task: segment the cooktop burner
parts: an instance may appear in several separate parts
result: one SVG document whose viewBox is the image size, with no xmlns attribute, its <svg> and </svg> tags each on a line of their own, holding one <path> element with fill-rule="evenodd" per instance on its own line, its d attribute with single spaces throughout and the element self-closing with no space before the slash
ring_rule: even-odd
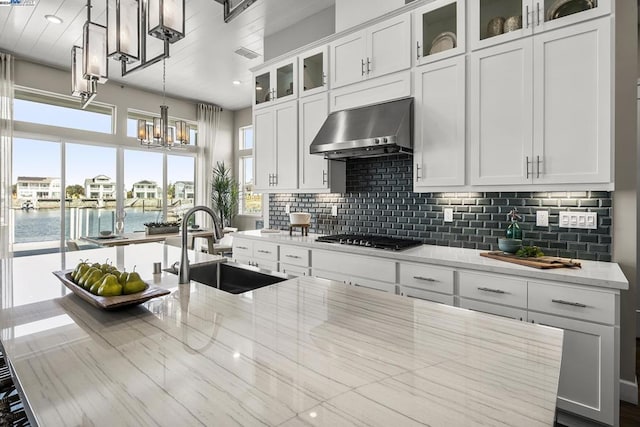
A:
<svg viewBox="0 0 640 427">
<path fill-rule="evenodd" d="M 384 249 L 389 250 L 398 251 L 421 245 L 422 241 L 393 237 L 358 234 L 340 234 L 318 237 L 316 241 L 320 242 L 346 244 L 351 245 Z"/>
</svg>

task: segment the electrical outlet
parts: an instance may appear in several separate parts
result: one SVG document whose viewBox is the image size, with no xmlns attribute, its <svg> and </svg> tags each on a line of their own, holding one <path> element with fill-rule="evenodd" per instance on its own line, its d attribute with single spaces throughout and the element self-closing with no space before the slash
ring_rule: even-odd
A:
<svg viewBox="0 0 640 427">
<path fill-rule="evenodd" d="M 549 211 L 545 210 L 540 210 L 536 211 L 536 226 L 541 226 L 545 227 L 549 225 Z"/>
<path fill-rule="evenodd" d="M 593 212 L 572 212 L 567 211 L 559 213 L 559 227 L 564 228 L 594 229 L 597 229 L 597 213 Z"/>
<path fill-rule="evenodd" d="M 291 205 L 287 204 L 285 206 L 285 213 L 289 214 L 290 212 L 290 206 Z"/>
<path fill-rule="evenodd" d="M 444 222 L 453 222 L 453 209 L 451 208 L 444 208 Z"/>
<path fill-rule="evenodd" d="M 338 210 L 337 205 L 332 205 L 331 210 L 331 214 L 333 217 L 337 217 L 338 213 Z"/>
</svg>

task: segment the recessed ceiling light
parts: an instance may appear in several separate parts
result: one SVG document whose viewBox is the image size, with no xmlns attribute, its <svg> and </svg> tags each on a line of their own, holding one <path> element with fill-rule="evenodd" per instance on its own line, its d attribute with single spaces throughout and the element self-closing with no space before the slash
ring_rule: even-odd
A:
<svg viewBox="0 0 640 427">
<path fill-rule="evenodd" d="M 242 83 L 238 80 L 235 80 L 231 83 L 234 85 L 239 85 Z"/>
<path fill-rule="evenodd" d="M 45 18 L 50 22 L 56 24 L 60 24 L 64 21 L 62 19 L 54 15 L 45 15 Z"/>
</svg>

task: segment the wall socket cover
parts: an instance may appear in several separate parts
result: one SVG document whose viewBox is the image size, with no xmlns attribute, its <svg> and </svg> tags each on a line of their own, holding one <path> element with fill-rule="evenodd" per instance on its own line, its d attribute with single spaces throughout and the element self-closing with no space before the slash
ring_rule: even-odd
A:
<svg viewBox="0 0 640 427">
<path fill-rule="evenodd" d="M 444 208 L 444 222 L 453 222 L 453 209 L 451 208 Z"/>
<path fill-rule="evenodd" d="M 559 227 L 563 228 L 596 229 L 597 229 L 597 213 L 593 212 L 578 212 L 567 211 L 559 213 Z"/>
<path fill-rule="evenodd" d="M 331 214 L 334 218 L 335 217 L 338 215 L 338 209 L 336 205 L 332 205 L 331 210 Z"/>
<path fill-rule="evenodd" d="M 290 206 L 291 205 L 287 204 L 285 206 L 285 213 L 289 214 L 290 212 Z"/>
<path fill-rule="evenodd" d="M 549 211 L 545 210 L 539 210 L 537 211 L 536 212 L 536 226 L 548 226 L 549 224 Z"/>
</svg>

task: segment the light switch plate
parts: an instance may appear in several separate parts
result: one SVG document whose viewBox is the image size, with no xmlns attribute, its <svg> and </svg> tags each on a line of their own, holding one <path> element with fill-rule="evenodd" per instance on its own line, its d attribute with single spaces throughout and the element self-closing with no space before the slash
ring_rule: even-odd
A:
<svg viewBox="0 0 640 427">
<path fill-rule="evenodd" d="M 331 214 L 333 217 L 337 217 L 338 213 L 338 210 L 337 205 L 332 205 L 331 210 Z"/>
<path fill-rule="evenodd" d="M 290 212 L 290 206 L 291 205 L 287 204 L 285 206 L 285 213 L 289 214 Z"/>
<path fill-rule="evenodd" d="M 444 222 L 453 222 L 453 208 L 444 208 Z"/>
<path fill-rule="evenodd" d="M 545 227 L 549 225 L 549 211 L 545 210 L 540 210 L 536 211 L 536 226 L 543 226 Z"/>
<path fill-rule="evenodd" d="M 559 227 L 564 228 L 594 229 L 597 229 L 597 213 L 593 212 L 574 212 L 567 211 L 559 213 Z"/>
</svg>

